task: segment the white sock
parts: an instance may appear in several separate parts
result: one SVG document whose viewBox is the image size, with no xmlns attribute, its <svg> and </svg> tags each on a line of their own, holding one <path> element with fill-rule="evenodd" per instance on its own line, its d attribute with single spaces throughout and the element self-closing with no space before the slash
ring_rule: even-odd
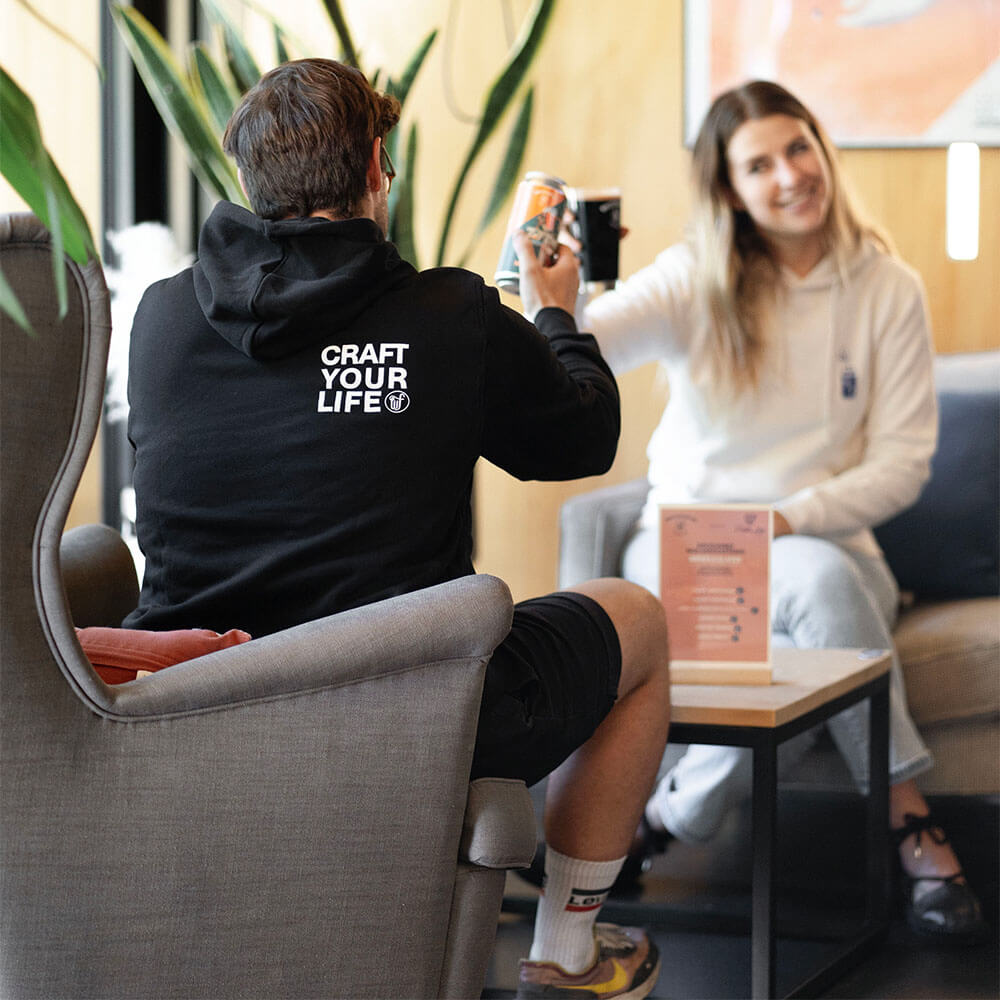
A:
<svg viewBox="0 0 1000 1000">
<path fill-rule="evenodd" d="M 591 967 L 596 959 L 593 929 L 598 914 L 626 858 L 604 862 L 583 861 L 565 856 L 547 846 L 546 852 L 544 889 L 538 903 L 533 942 L 529 957 L 533 961 L 554 962 L 570 973 L 580 973 Z"/>
</svg>

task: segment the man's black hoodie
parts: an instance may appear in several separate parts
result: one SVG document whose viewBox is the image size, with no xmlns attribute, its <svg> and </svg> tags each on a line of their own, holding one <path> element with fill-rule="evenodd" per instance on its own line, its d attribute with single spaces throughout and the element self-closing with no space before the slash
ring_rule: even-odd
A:
<svg viewBox="0 0 1000 1000">
<path fill-rule="evenodd" d="M 258 636 L 331 613 L 472 573 L 470 497 L 474 464 L 481 455 L 520 479 L 568 479 L 603 472 L 614 458 L 620 428 L 617 387 L 591 336 L 577 333 L 572 317 L 558 308 L 542 310 L 535 326 L 501 304 L 497 293 L 472 272 L 452 268 L 415 272 L 370 219 L 267 221 L 225 201 L 215 208 L 202 231 L 196 265 L 148 289 L 135 316 L 131 342 L 129 435 L 134 445 L 138 536 L 147 563 L 139 607 L 124 623 L 132 628 L 240 628 Z"/>
</svg>

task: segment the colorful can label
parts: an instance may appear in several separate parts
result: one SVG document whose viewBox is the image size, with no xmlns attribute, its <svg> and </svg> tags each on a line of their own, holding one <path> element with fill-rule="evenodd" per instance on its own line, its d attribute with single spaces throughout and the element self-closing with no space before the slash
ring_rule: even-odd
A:
<svg viewBox="0 0 1000 1000">
<path fill-rule="evenodd" d="M 497 286 L 518 294 L 519 288 L 519 269 L 517 255 L 511 238 L 518 229 L 524 230 L 532 241 L 536 256 L 543 245 L 554 251 L 558 244 L 559 231 L 566 204 L 566 195 L 564 183 L 561 179 L 539 172 L 529 172 L 520 183 L 516 192 L 504 242 L 494 279 Z"/>
</svg>

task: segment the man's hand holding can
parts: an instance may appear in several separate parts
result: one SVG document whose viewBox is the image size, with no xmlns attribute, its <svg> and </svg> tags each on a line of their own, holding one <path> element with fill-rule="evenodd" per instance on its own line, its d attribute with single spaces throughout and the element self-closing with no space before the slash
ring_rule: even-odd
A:
<svg viewBox="0 0 1000 1000">
<path fill-rule="evenodd" d="M 561 247 L 554 254 L 546 247 L 541 247 L 537 258 L 530 238 L 523 230 L 513 234 L 514 248 L 518 256 L 520 272 L 520 286 L 519 291 L 525 313 L 532 321 L 539 310 L 549 307 L 559 307 L 572 315 L 575 309 L 580 280 L 578 260 L 569 248 Z"/>
</svg>

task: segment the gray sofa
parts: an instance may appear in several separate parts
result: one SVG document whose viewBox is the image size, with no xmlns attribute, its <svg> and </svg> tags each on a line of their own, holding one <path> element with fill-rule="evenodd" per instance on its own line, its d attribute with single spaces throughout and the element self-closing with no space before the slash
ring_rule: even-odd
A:
<svg viewBox="0 0 1000 1000">
<path fill-rule="evenodd" d="M 527 864 L 535 847 L 531 801 L 521 781 L 468 781 L 485 663 L 509 628 L 512 606 L 508 588 L 494 577 L 474 576 L 327 618 L 202 657 L 126 684 L 109 686 L 91 669 L 73 626 L 116 625 L 136 599 L 134 568 L 120 535 L 104 526 L 87 526 L 63 535 L 64 520 L 95 434 L 102 403 L 109 330 L 107 293 L 99 264 L 66 266 L 70 311 L 60 318 L 54 302 L 48 235 L 33 216 L 0 216 L 2 270 L 35 326 L 35 338 L 4 321 L 0 362 L 3 447 L 0 451 L 0 810 L 0 995 L 7 1000 L 63 998 L 184 998 L 479 997 L 490 960 L 506 869 Z"/>
<path fill-rule="evenodd" d="M 940 444 L 932 466 L 932 477 L 914 506 L 877 530 L 878 538 L 904 592 L 904 603 L 894 637 L 900 655 L 912 714 L 936 759 L 936 767 L 919 780 L 926 795 L 1000 795 L 1000 586 L 998 531 L 1000 524 L 1000 351 L 939 356 L 934 364 L 940 411 Z M 643 479 L 573 497 L 561 510 L 559 582 L 562 587 L 595 576 L 620 574 L 621 551 L 644 502 L 648 487 Z M 850 778 L 829 741 L 820 741 L 795 771 L 794 780 L 807 785 L 847 787 Z"/>
</svg>

